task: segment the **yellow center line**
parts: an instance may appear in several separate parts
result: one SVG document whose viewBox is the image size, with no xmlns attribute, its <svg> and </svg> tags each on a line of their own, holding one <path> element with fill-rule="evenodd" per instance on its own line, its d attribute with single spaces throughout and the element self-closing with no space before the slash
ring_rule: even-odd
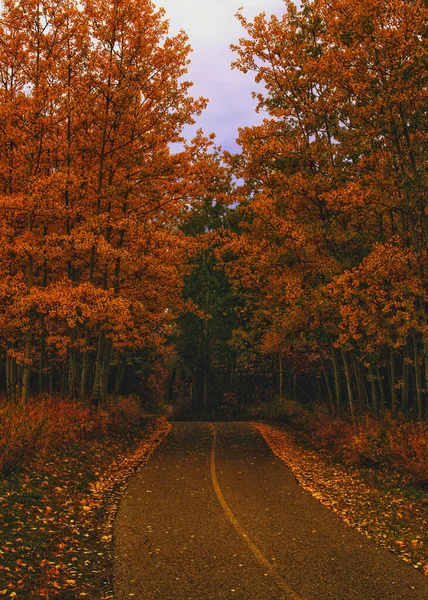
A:
<svg viewBox="0 0 428 600">
<path fill-rule="evenodd" d="M 276 571 L 274 567 L 255 544 L 252 541 L 232 512 L 224 497 L 218 482 L 216 471 L 216 448 L 217 436 L 215 426 L 210 423 L 209 426 L 212 432 L 213 438 L 210 460 L 210 464 L 211 478 L 216 495 L 223 510 L 229 521 L 240 536 L 245 542 L 251 552 L 258 562 L 271 576 L 275 581 L 277 585 L 286 595 L 286 600 L 304 600 L 303 597 L 299 596 Z"/>
</svg>

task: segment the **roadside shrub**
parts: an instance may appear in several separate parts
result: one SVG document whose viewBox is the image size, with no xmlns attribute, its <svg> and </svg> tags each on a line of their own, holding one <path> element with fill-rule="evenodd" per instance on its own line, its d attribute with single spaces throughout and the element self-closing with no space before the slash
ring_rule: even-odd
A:
<svg viewBox="0 0 428 600">
<path fill-rule="evenodd" d="M 331 414 L 326 406 L 320 405 L 308 409 L 296 402 L 288 400 L 280 403 L 276 400 L 269 403 L 261 403 L 249 407 L 249 419 L 268 420 L 285 423 L 295 431 L 300 441 L 314 448 L 331 454 L 334 458 L 347 464 L 380 468 L 392 468 L 413 483 L 424 486 L 428 486 L 428 422 L 418 423 L 406 420 L 402 415 L 393 416 L 387 412 L 382 418 L 366 415 L 353 425 L 347 417 L 340 418 Z"/>
<path fill-rule="evenodd" d="M 39 397 L 24 405 L 0 399 L 0 472 L 9 472 L 37 457 L 43 456 L 51 449 L 65 444 L 76 443 L 83 439 L 105 437 L 109 431 L 120 432 L 132 426 L 137 426 L 141 423 L 142 411 L 139 402 L 134 398 L 116 398 L 101 408 L 94 408 L 79 402 L 50 397 Z"/>
<path fill-rule="evenodd" d="M 309 413 L 305 425 L 304 432 L 307 437 L 310 444 L 317 449 L 324 450 L 334 455 L 341 458 L 347 455 L 352 444 L 353 433 L 350 425 L 341 419 L 334 417 L 322 408 L 317 408 L 314 413 Z"/>
<path fill-rule="evenodd" d="M 130 397 L 115 397 L 108 400 L 106 407 L 108 418 L 108 429 L 113 432 L 120 432 L 132 427 L 138 426 L 140 424 L 143 417 L 143 413 L 141 405 L 141 401 L 131 395 Z"/>
<path fill-rule="evenodd" d="M 287 423 L 295 429 L 304 429 L 307 424 L 309 416 L 300 403 L 292 400 L 282 400 L 276 399 L 275 401 L 267 402 L 261 402 L 248 406 L 248 419 L 270 420 Z"/>
<path fill-rule="evenodd" d="M 219 415 L 221 419 L 228 420 L 232 420 L 237 419 L 241 420 L 245 418 L 246 412 L 246 407 L 238 397 L 236 393 L 225 393 L 219 406 Z"/>
<path fill-rule="evenodd" d="M 389 413 L 383 418 L 366 416 L 354 425 L 343 419 L 334 418 L 326 413 L 316 411 L 309 419 L 304 433 L 307 440 L 313 447 L 332 453 L 337 458 L 348 464 L 375 467 L 392 468 L 420 485 L 428 485 L 428 424 L 406 421 L 403 416 L 392 417 Z"/>
<path fill-rule="evenodd" d="M 344 453 L 344 457 L 348 463 L 357 463 L 370 466 L 379 466 L 390 462 L 390 450 L 387 443 L 387 428 L 384 422 L 369 416 L 365 416 L 363 420 L 352 427 L 352 435 L 349 446 Z"/>
<path fill-rule="evenodd" d="M 386 435 L 392 463 L 397 470 L 411 476 L 418 483 L 428 487 L 428 423 L 417 423 L 405 421 L 403 418 L 396 420 L 390 420 Z"/>
</svg>

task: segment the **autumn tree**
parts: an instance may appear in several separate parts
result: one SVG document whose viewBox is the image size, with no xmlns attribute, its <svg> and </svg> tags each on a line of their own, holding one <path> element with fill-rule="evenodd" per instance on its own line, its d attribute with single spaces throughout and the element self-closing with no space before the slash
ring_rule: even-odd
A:
<svg viewBox="0 0 428 600">
<path fill-rule="evenodd" d="M 166 353 L 170 324 L 180 308 L 184 239 L 179 229 L 180 216 L 189 201 L 185 175 L 193 150 L 190 145 L 180 153 L 171 154 L 170 144 L 182 141 L 182 130 L 205 105 L 205 99 L 195 100 L 188 94 L 191 83 L 184 80 L 190 49 L 184 32 L 168 38 L 168 22 L 150 1 L 119 0 L 76 2 L 13 0 L 4 2 L 1 15 L 0 72 L 0 208 L 3 245 L 1 251 L 1 339 L 5 362 L 5 386 L 10 396 L 20 395 L 25 402 L 38 370 L 38 389 L 62 392 L 99 401 L 114 384 L 110 370 L 116 375 L 116 389 L 120 391 L 125 357 L 148 351 L 154 357 Z"/>
<path fill-rule="evenodd" d="M 266 91 L 257 93 L 258 110 L 267 113 L 262 125 L 240 130 L 241 154 L 227 157 L 234 171 L 245 182 L 238 192 L 243 233 L 229 243 L 240 259 L 228 269 L 237 285 L 244 285 L 254 302 L 254 325 L 263 323 L 260 352 L 275 352 L 304 372 L 318 372 L 324 381 L 324 393 L 337 411 L 342 409 L 344 398 L 353 417 L 358 409 L 397 408 L 400 392 L 402 408 L 413 408 L 422 419 L 426 403 L 426 276 L 424 270 L 427 234 L 423 152 L 426 142 L 423 96 L 426 85 L 424 31 L 427 7 L 421 2 L 367 0 L 351 3 L 338 0 L 303 1 L 300 8 L 288 1 L 282 18 L 260 14 L 251 24 L 241 14 L 237 15 L 247 34 L 234 49 L 238 55 L 234 66 L 244 72 L 252 71 Z"/>
</svg>

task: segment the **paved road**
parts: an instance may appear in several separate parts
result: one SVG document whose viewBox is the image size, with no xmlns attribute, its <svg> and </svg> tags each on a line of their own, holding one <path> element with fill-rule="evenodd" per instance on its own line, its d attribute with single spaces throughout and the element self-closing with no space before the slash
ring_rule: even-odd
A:
<svg viewBox="0 0 428 600">
<path fill-rule="evenodd" d="M 428 580 L 387 550 L 380 549 L 361 534 L 351 529 L 300 487 L 285 464 L 274 456 L 258 432 L 249 425 L 236 423 L 174 423 L 172 431 L 155 452 L 149 462 L 132 480 L 122 500 L 115 526 L 115 600 L 213 600 L 228 599 L 251 600 L 426 600 L 428 596 Z"/>
</svg>

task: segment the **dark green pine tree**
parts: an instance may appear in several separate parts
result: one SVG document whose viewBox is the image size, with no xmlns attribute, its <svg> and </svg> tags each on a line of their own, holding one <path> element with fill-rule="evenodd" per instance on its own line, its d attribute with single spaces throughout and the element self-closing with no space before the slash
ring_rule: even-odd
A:
<svg viewBox="0 0 428 600">
<path fill-rule="evenodd" d="M 237 215 L 233 208 L 213 196 L 202 199 L 194 206 L 191 214 L 182 227 L 186 235 L 199 239 L 201 250 L 191 259 L 190 272 L 186 277 L 184 289 L 184 298 L 192 301 L 202 312 L 198 314 L 189 311 L 183 314 L 179 320 L 176 344 L 178 359 L 173 371 L 170 389 L 170 399 L 174 401 L 179 397 L 181 402 L 193 409 L 209 409 L 220 406 L 226 394 L 233 392 L 236 369 L 236 351 L 231 342 L 236 322 L 236 309 L 240 304 L 239 295 L 233 290 L 217 256 L 223 234 L 234 227 Z"/>
</svg>

